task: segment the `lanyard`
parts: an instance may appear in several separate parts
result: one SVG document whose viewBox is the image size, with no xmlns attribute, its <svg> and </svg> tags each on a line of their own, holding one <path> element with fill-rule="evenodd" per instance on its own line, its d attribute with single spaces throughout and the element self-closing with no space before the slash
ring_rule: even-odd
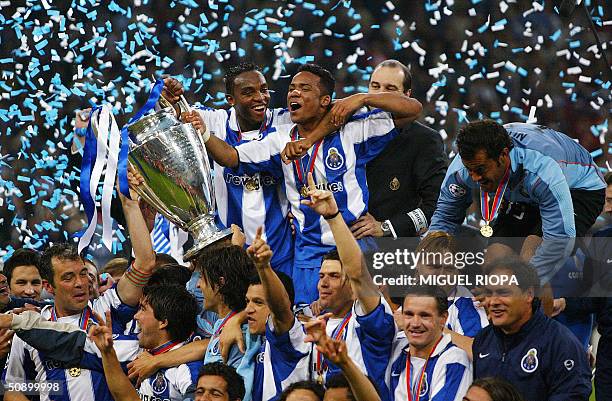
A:
<svg viewBox="0 0 612 401">
<path fill-rule="evenodd" d="M 95 322 L 92 318 L 92 313 L 91 308 L 88 306 L 82 311 L 81 316 L 79 319 L 79 328 L 86 331 L 88 327 L 90 319 L 94 324 Z M 55 306 L 51 310 L 51 314 L 50 321 L 57 321 L 57 315 L 55 310 Z"/>
<path fill-rule="evenodd" d="M 422 384 L 428 362 L 439 343 L 443 337 L 441 336 L 436 342 L 429 354 L 421 371 L 416 390 L 416 398 L 413 399 L 411 388 L 411 379 L 412 375 L 411 370 L 411 359 L 410 352 L 408 352 L 406 363 L 406 383 L 407 389 L 408 401 L 419 401 L 420 397 L 420 393 Z"/>
<path fill-rule="evenodd" d="M 180 341 L 169 341 L 149 351 L 153 355 L 158 355 L 166 352 L 170 350 L 178 344 L 182 342 Z"/>
<path fill-rule="evenodd" d="M 337 340 L 344 336 L 343 335 L 349 322 L 352 315 L 352 311 L 349 311 L 345 316 L 340 324 L 336 328 L 332 334 L 332 339 Z M 318 352 L 317 355 L 317 364 L 316 369 L 319 376 L 322 377 L 325 370 L 327 370 L 328 365 L 324 360 L 323 362 L 323 357 L 322 353 Z"/>
<path fill-rule="evenodd" d="M 221 324 L 214 333 L 213 335 L 214 337 L 218 337 L 224 326 L 230 318 L 234 316 L 236 313 L 237 312 L 233 311 L 227 315 L 223 320 Z"/>
<path fill-rule="evenodd" d="M 302 159 L 294 160 L 294 164 L 300 185 L 299 192 L 302 197 L 307 197 L 308 190 L 307 179 L 307 174 L 313 172 L 316 159 L 318 151 L 323 140 L 319 140 L 316 144 L 313 152 L 308 163 L 306 173 L 303 172 Z M 297 126 L 294 126 L 291 132 L 291 137 L 292 141 L 296 141 L 298 138 Z"/>
<path fill-rule="evenodd" d="M 510 166 L 508 165 L 503 178 L 498 187 L 495 194 L 493 202 L 489 210 L 489 197 L 487 192 L 481 190 L 481 210 L 482 216 L 486 223 L 488 224 L 494 219 L 497 212 L 506 189 L 509 181 L 510 170 Z"/>
<path fill-rule="evenodd" d="M 265 132 L 268 127 L 267 108 L 265 113 L 264 120 L 261 125 L 259 129 L 259 137 L 261 137 L 262 133 Z M 238 121 L 238 117 L 236 115 L 236 123 L 238 130 L 238 141 L 240 142 L 242 139 L 242 133 L 240 125 Z"/>
</svg>

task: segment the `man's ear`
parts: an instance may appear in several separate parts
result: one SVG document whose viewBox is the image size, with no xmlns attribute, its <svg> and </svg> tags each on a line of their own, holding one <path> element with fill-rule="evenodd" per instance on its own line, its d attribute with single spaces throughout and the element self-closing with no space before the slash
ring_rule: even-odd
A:
<svg viewBox="0 0 612 401">
<path fill-rule="evenodd" d="M 234 97 L 230 94 L 226 93 L 225 95 L 227 103 L 231 106 L 233 107 L 235 105 L 235 101 Z"/>
<path fill-rule="evenodd" d="M 43 279 L 42 284 L 43 284 L 43 288 L 49 293 L 53 295 L 55 295 L 54 287 L 48 281 Z"/>
<path fill-rule="evenodd" d="M 168 321 L 167 319 L 163 319 L 165 320 L 159 322 L 158 325 L 159 329 L 162 330 L 167 328 L 168 326 Z"/>
<path fill-rule="evenodd" d="M 327 108 L 330 106 L 331 102 L 331 97 L 330 95 L 326 95 L 321 97 L 320 103 L 322 107 Z"/>
</svg>

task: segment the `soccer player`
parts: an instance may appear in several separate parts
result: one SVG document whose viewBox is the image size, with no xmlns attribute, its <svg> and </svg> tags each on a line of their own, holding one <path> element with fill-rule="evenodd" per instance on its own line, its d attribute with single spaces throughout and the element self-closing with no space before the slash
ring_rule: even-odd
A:
<svg viewBox="0 0 612 401">
<path fill-rule="evenodd" d="M 12 296 L 39 301 L 43 283 L 39 268 L 40 256 L 38 252 L 31 249 L 23 248 L 15 251 L 5 263 L 3 268 L 3 272 L 9 283 L 9 288 Z"/>
<path fill-rule="evenodd" d="M 323 310 L 332 314 L 326 326 L 327 335 L 335 340 L 341 339 L 346 342 L 347 352 L 364 373 L 372 379 L 384 400 L 388 399 L 388 392 L 385 382 L 385 372 L 391 356 L 392 344 L 396 331 L 392 310 L 376 287 L 363 260 L 361 251 L 343 218 L 331 192 L 317 189 L 312 173 L 308 173 L 309 190 L 307 194 L 309 198 L 302 201 L 315 213 L 325 219 L 329 225 L 338 250 L 325 256 L 320 269 L 318 287 L 320 304 Z M 316 349 L 313 352 L 313 374 L 316 380 L 322 383 L 334 374 L 340 373 L 341 369 Z"/>
<path fill-rule="evenodd" d="M 293 383 L 309 379 L 310 344 L 305 343 L 305 334 L 301 324 L 292 312 L 292 308 L 294 293 L 292 284 L 287 276 L 277 274 L 271 267 L 272 250 L 262 237 L 262 228 L 260 227 L 253 242 L 247 251 L 253 260 L 256 267 L 260 285 L 251 285 L 247 294 L 247 306 L 246 310 L 250 328 L 255 324 L 260 327 L 256 332 L 262 336 L 263 343 L 257 358 L 254 372 L 253 401 L 266 401 L 276 399 L 285 387 Z M 263 314 L 257 319 L 253 319 L 257 309 L 263 309 L 263 305 L 259 308 L 251 296 L 251 292 L 262 293 L 268 315 L 261 326 Z"/>
<path fill-rule="evenodd" d="M 463 349 L 471 357 L 471 351 L 473 339 L 480 330 L 489 324 L 484 308 L 475 301 L 472 293 L 466 287 L 458 285 L 450 285 L 442 288 L 448 297 L 448 317 L 444 331 L 451 335 L 453 343 Z M 415 252 L 423 257 L 419 259 L 425 263 L 419 262 L 416 267 L 417 274 L 421 276 L 448 276 L 458 275 L 459 271 L 454 264 L 446 264 L 442 261 L 447 258 L 450 253 L 454 257 L 457 253 L 456 243 L 450 234 L 438 231 L 429 233 L 419 244 Z"/>
<path fill-rule="evenodd" d="M 280 180 L 267 173 L 247 173 L 224 167 L 214 162 L 214 185 L 218 216 L 222 224 L 229 228 L 233 223 L 242 228 L 246 236 L 247 244 L 251 244 L 254 239 L 256 230 L 260 226 L 264 227 L 264 237 L 275 251 L 272 266 L 278 271 L 291 275 L 293 258 L 293 240 L 287 215 L 288 205 L 286 197 L 280 186 Z M 197 114 L 202 118 L 206 128 L 213 136 L 233 146 L 252 141 L 260 141 L 272 131 L 275 125 L 291 123 L 287 109 L 269 108 L 270 96 L 266 79 L 257 66 L 251 63 L 242 63 L 228 69 L 224 77 L 227 103 L 231 106 L 228 110 L 203 107 L 192 114 L 183 116 L 184 121 L 193 123 L 199 128 Z M 183 87 L 177 79 L 167 78 L 164 82 L 164 95 L 174 104 L 183 92 Z"/>
<path fill-rule="evenodd" d="M 467 124 L 460 131 L 457 138 L 459 153 L 448 168 L 429 230 L 453 233 L 464 219 L 467 208 L 471 205 L 473 190 L 480 190 L 482 216 L 486 223 L 481 229 L 482 235 L 493 239 L 497 254 L 507 253 L 511 246 L 536 268 L 542 285 L 547 284 L 572 252 L 576 238 L 584 237 L 597 218 L 603 205 L 605 184 L 602 176 L 588 151 L 565 135 L 546 127 L 521 123 L 500 124 L 490 119 Z M 522 237 L 519 244 L 508 243 L 503 237 Z M 489 257 L 494 247 L 490 246 Z"/>
<path fill-rule="evenodd" d="M 403 305 L 404 327 L 407 343 L 405 341 L 399 346 L 402 350 L 399 356 L 392 361 L 388 379 L 392 400 L 421 399 L 436 400 L 437 396 L 447 400 L 460 401 L 465 394 L 472 380 L 472 368 L 467 353 L 452 343 L 450 335 L 442 333 L 448 316 L 448 300 L 444 291 L 438 287 L 424 287 L 420 286 L 408 290 Z"/>
<path fill-rule="evenodd" d="M 265 172 L 283 181 L 282 185 L 290 204 L 296 227 L 296 240 L 292 278 L 296 284 L 296 303 L 310 303 L 317 298 L 316 288 L 317 274 L 323 255 L 335 247 L 329 225 L 321 218 L 299 202 L 307 197 L 307 173 L 312 172 L 319 188 L 332 191 L 338 199 L 344 219 L 351 223 L 367 212 L 368 196 L 365 173 L 365 163 L 381 152 L 384 147 L 396 134 L 393 117 L 402 123 L 415 120 L 422 108 L 419 102 L 400 94 L 387 93 L 379 94 L 357 94 L 335 102 L 329 114 L 335 81 L 330 72 L 315 64 L 307 64 L 300 67 L 289 87 L 287 101 L 293 125 L 276 126 L 276 131 L 257 141 L 241 144 L 233 148 L 224 142 L 213 140 L 214 136 L 204 136 L 208 150 L 218 163 L 250 174 Z M 297 147 L 312 148 L 310 155 L 292 163 L 280 157 L 285 145 L 294 140 Z M 365 105 L 384 108 L 394 115 L 377 109 L 369 113 L 353 116 L 352 121 L 333 133 L 321 139 L 334 124 L 343 125 L 348 115 Z"/>
<path fill-rule="evenodd" d="M 131 238 L 139 238 L 133 245 L 135 260 L 129 271 L 125 273 L 123 277 L 116 287 L 108 290 L 89 305 L 89 278 L 87 269 L 73 244 L 56 244 L 44 251 L 41 257 L 41 270 L 43 278 L 47 281 L 46 290 L 53 294 L 55 299 L 54 306 L 45 307 L 41 312 L 42 318 L 76 325 L 84 329 L 93 323 L 92 311 L 104 316 L 106 311 L 110 310 L 113 316 L 113 333 L 122 334 L 126 325 L 133 317 L 144 287 L 155 263 L 155 258 L 144 220 L 138 206 L 138 202 L 121 196 L 121 199 Z M 54 397 L 59 401 L 76 399 L 99 400 L 109 399 L 110 395 L 102 373 L 74 366 L 69 369 L 62 365 L 47 359 L 16 336 L 12 342 L 11 354 L 3 376 L 6 383 L 22 383 L 26 380 L 60 380 L 63 384 L 62 394 Z M 6 400 L 23 400 L 23 394 L 9 391 L 5 396 Z M 134 192 L 132 198 L 137 199 Z"/>
<path fill-rule="evenodd" d="M 241 376 L 236 373 L 235 369 L 220 362 L 205 364 L 200 371 L 197 385 L 195 401 L 207 401 L 211 399 L 221 401 L 240 401 L 244 399 L 245 389 Z"/>
</svg>

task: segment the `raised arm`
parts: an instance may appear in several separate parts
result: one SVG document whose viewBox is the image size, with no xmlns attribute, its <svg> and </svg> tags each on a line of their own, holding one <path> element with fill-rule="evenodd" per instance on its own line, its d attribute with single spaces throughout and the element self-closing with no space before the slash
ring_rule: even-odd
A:
<svg viewBox="0 0 612 401">
<path fill-rule="evenodd" d="M 273 321 L 274 327 L 276 334 L 283 334 L 289 331 L 294 323 L 294 316 L 291 309 L 291 302 L 282 282 L 277 275 L 272 269 L 270 263 L 273 253 L 269 246 L 262 237 L 262 227 L 258 227 L 254 241 L 246 251 L 252 259 L 256 267 L 264 289 L 266 299 Z"/>
<path fill-rule="evenodd" d="M 117 286 L 117 293 L 122 302 L 133 307 L 137 305 L 142 294 L 142 289 L 146 284 L 146 282 L 152 273 L 156 258 L 148 229 L 137 200 L 138 196 L 133 189 L 144 182 L 144 179 L 137 173 L 133 171 L 128 171 L 128 178 L 130 182 L 130 190 L 131 200 L 126 198 L 118 191 L 122 205 L 135 258 L 133 265 L 129 271 L 124 274 L 124 279 L 120 280 Z"/>
<path fill-rule="evenodd" d="M 310 207 L 318 214 L 322 216 L 326 220 L 330 227 L 334 238 L 343 269 L 350 281 L 353 292 L 361 304 L 366 314 L 371 312 L 380 304 L 380 294 L 377 288 L 374 284 L 365 264 L 361 251 L 349 228 L 346 224 L 339 210 L 335 200 L 331 192 L 316 189 L 312 173 L 309 173 L 308 178 L 310 200 L 303 200 L 302 202 Z"/>
<path fill-rule="evenodd" d="M 102 358 L 102 362 L 105 376 L 109 390 L 116 401 L 139 401 L 140 399 L 137 392 L 122 369 L 113 346 L 113 336 L 110 311 L 106 311 L 106 320 L 104 324 L 96 325 L 92 326 L 89 331 L 89 337 L 96 345 L 100 351 Z"/>
<path fill-rule="evenodd" d="M 331 110 L 331 122 L 336 126 L 340 126 L 345 124 L 350 116 L 358 110 L 365 106 L 384 110 L 393 114 L 396 125 L 403 125 L 416 119 L 420 114 L 422 110 L 422 106 L 419 101 L 399 93 L 391 92 L 382 92 L 380 93 L 358 93 L 339 100 L 335 101 Z"/>
</svg>

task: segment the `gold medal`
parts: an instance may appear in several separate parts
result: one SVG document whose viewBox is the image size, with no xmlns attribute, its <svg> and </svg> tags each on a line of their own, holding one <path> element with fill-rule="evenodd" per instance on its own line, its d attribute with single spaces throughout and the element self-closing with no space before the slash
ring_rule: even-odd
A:
<svg viewBox="0 0 612 401">
<path fill-rule="evenodd" d="M 81 369 L 78 367 L 74 367 L 69 369 L 69 375 L 74 378 L 79 377 L 81 374 Z"/>
<path fill-rule="evenodd" d="M 493 234 L 493 228 L 488 224 L 486 224 L 480 228 L 480 234 L 487 238 L 491 237 Z"/>
<path fill-rule="evenodd" d="M 324 380 L 323 379 L 323 374 L 319 373 L 316 380 L 319 385 L 323 385 Z"/>
<path fill-rule="evenodd" d="M 307 198 L 308 196 L 309 189 L 307 185 L 303 185 L 300 190 L 300 194 L 303 198 Z"/>
</svg>

